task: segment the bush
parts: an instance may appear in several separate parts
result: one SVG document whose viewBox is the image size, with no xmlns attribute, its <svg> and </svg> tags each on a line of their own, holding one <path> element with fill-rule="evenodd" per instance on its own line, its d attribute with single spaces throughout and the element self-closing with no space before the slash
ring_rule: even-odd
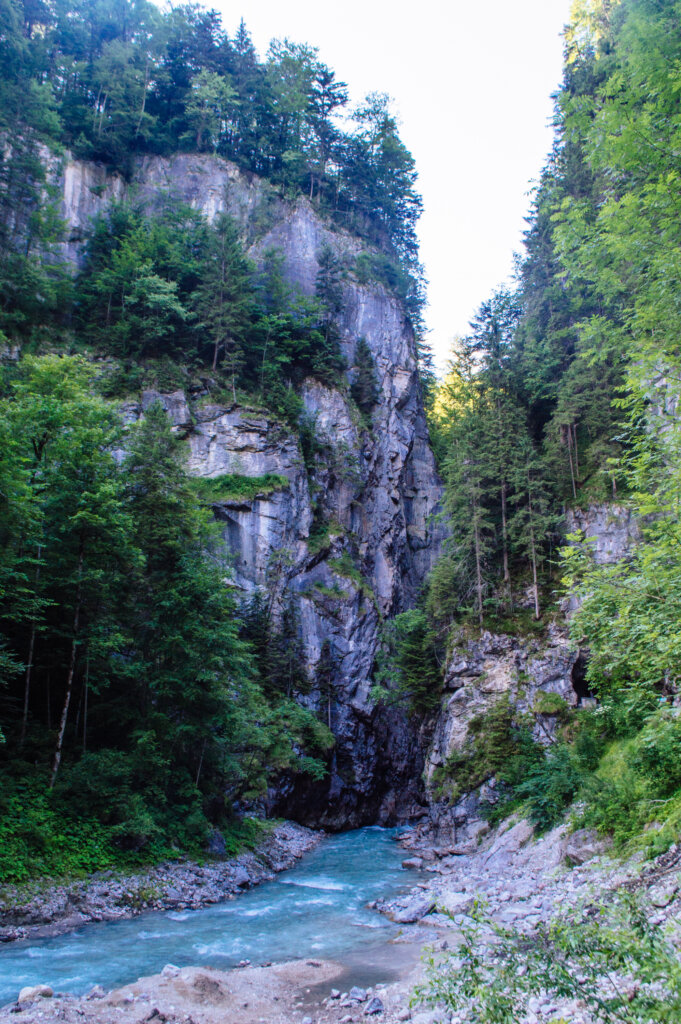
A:
<svg viewBox="0 0 681 1024">
<path fill-rule="evenodd" d="M 548 830 L 560 821 L 566 809 L 574 799 L 584 781 L 584 776 L 573 751 L 563 742 L 548 749 L 544 757 L 531 766 L 524 780 L 515 787 L 515 796 L 518 800 L 527 802 L 529 817 L 539 831 Z"/>
<path fill-rule="evenodd" d="M 461 942 L 454 951 L 427 956 L 426 982 L 415 991 L 417 1001 L 465 1015 L 465 1019 L 482 1024 L 503 1024 L 526 1019 L 532 997 L 580 999 L 596 1020 L 608 1024 L 648 1024 L 652 1021 L 671 1024 L 681 1019 L 681 968 L 674 945 L 660 928 L 649 923 L 643 908 L 625 895 L 613 901 L 575 909 L 539 927 L 530 940 L 526 934 L 494 924 L 479 907 L 473 911 L 473 925 L 460 927 Z M 485 956 L 484 947 L 490 942 L 483 929 L 494 932 L 493 955 Z M 603 984 L 618 977 L 635 979 L 636 984 Z"/>
</svg>

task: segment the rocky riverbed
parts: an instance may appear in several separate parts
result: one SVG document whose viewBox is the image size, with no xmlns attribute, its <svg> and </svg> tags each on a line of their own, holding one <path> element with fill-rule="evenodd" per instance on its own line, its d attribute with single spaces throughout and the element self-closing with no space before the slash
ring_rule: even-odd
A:
<svg viewBox="0 0 681 1024">
<path fill-rule="evenodd" d="M 57 935 L 90 922 L 111 921 L 134 916 L 149 910 L 179 910 L 196 909 L 229 899 L 288 868 L 319 842 L 323 835 L 290 822 L 278 824 L 253 852 L 246 852 L 228 860 L 212 860 L 202 864 L 190 862 L 167 862 L 133 874 L 121 874 L 106 870 L 84 880 L 23 886 L 6 885 L 0 888 L 0 942 Z"/>
<path fill-rule="evenodd" d="M 624 888 L 642 890 L 653 922 L 661 926 L 678 927 L 681 920 L 681 845 L 649 863 L 636 856 L 624 862 L 611 857 L 604 844 L 586 832 L 569 835 L 564 825 L 536 840 L 526 821 L 511 820 L 476 844 L 463 847 L 420 826 L 404 835 L 405 862 L 429 876 L 398 899 L 373 906 L 402 924 L 400 934 L 375 959 L 375 979 L 365 987 L 358 982 L 357 966 L 325 960 L 302 960 L 288 964 L 249 966 L 225 972 L 199 967 L 178 969 L 169 964 L 162 973 L 107 994 L 96 988 L 86 998 L 24 994 L 20 1002 L 0 1012 L 0 1019 L 35 1024 L 55 1020 L 93 1024 L 164 1024 L 350 1024 L 373 1020 L 393 1024 L 410 1020 L 415 1024 L 466 1024 L 466 1017 L 411 1004 L 413 989 L 423 976 L 418 954 L 423 946 L 456 948 L 460 928 L 466 922 L 474 900 L 484 898 L 493 921 L 531 934 L 539 923 L 591 896 L 599 897 Z M 585 1006 L 579 1002 L 536 998 L 522 1024 L 547 1024 L 558 1019 L 571 1024 L 592 1024 Z M 481 945 L 481 953 L 492 955 L 490 946 Z"/>
</svg>

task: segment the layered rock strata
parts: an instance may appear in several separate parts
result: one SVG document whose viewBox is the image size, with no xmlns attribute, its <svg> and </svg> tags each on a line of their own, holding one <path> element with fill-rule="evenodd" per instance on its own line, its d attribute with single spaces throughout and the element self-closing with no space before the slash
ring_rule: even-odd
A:
<svg viewBox="0 0 681 1024">
<path fill-rule="evenodd" d="M 126 415 L 134 420 L 150 402 L 160 398 L 176 428 L 188 439 L 190 472 L 209 479 L 232 473 L 256 478 L 273 473 L 289 482 L 251 499 L 216 501 L 215 510 L 230 559 L 230 582 L 243 596 L 274 587 L 277 605 L 292 599 L 298 612 L 308 670 L 312 680 L 326 641 L 336 664 L 330 699 L 314 689 L 308 700 L 328 719 L 337 740 L 328 777 L 322 785 L 299 778 L 283 782 L 271 796 L 270 810 L 331 828 L 394 820 L 412 812 L 418 804 L 422 758 L 417 737 L 400 711 L 375 709 L 368 691 L 382 620 L 412 606 L 438 551 L 440 529 L 434 519 L 441 493 L 429 440 L 418 379 L 414 333 L 399 301 L 378 282 L 362 283 L 352 271 L 364 245 L 356 238 L 329 226 L 306 199 L 288 204 L 267 184 L 217 157 L 186 155 L 142 159 L 130 183 L 96 165 L 67 159 L 52 171 L 62 190 L 62 215 L 68 226 L 63 255 L 78 267 L 94 220 L 114 201 L 130 198 L 152 211 L 168 199 L 189 204 L 211 219 L 224 210 L 233 216 L 256 264 L 273 248 L 281 255 L 284 278 L 304 295 L 314 295 L 321 251 L 331 247 L 346 268 L 338 327 L 350 381 L 358 339 L 365 338 L 373 357 L 380 392 L 369 429 L 364 425 L 345 385 L 333 390 L 310 378 L 302 387 L 302 399 L 324 454 L 306 468 L 298 437 L 262 409 L 211 404 L 208 394 L 145 394 L 127 403 Z M 312 525 L 322 525 L 311 542 Z"/>
</svg>

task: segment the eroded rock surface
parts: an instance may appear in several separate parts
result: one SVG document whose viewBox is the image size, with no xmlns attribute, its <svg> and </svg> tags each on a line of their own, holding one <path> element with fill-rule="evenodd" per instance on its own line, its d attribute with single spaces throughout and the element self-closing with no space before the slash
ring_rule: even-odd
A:
<svg viewBox="0 0 681 1024">
<path fill-rule="evenodd" d="M 315 689 L 308 699 L 329 720 L 337 741 L 328 777 L 323 783 L 284 780 L 271 795 L 269 809 L 307 823 L 336 828 L 406 817 L 420 806 L 422 754 L 417 737 L 400 711 L 376 711 L 369 697 L 371 671 L 378 644 L 380 621 L 412 606 L 438 552 L 442 531 L 433 518 L 442 494 L 429 442 L 418 378 L 413 331 L 398 300 L 377 282 L 361 283 L 354 274 L 355 262 L 364 245 L 356 238 L 327 225 L 304 198 L 288 204 L 268 184 L 214 156 L 190 154 L 141 159 L 129 184 L 100 166 L 66 158 L 54 167 L 53 177 L 63 190 L 62 215 L 69 226 L 63 253 L 78 267 L 93 220 L 114 201 L 131 196 L 152 210 L 167 201 L 188 203 L 211 219 L 224 209 L 233 216 L 256 264 L 273 248 L 281 252 L 283 276 L 305 295 L 314 294 L 321 250 L 330 246 L 346 268 L 338 327 L 350 381 L 357 342 L 364 337 L 373 355 L 380 395 L 367 429 L 345 386 L 333 390 L 312 379 L 304 383 L 301 396 L 324 450 L 311 468 L 305 465 L 297 436 L 262 410 L 211 404 L 207 395 L 143 393 L 139 400 L 126 403 L 122 413 L 132 422 L 154 401 L 161 401 L 176 429 L 188 442 L 190 471 L 198 476 L 278 474 L 289 483 L 247 500 L 215 502 L 215 513 L 222 526 L 231 584 L 246 598 L 257 588 L 275 589 L 275 608 L 292 598 L 299 614 L 308 669 L 313 680 L 325 641 L 331 646 L 336 665 L 331 704 Z M 324 527 L 311 543 L 313 522 Z"/>
<path fill-rule="evenodd" d="M 465 794 L 451 804 L 446 793 L 440 792 L 442 779 L 449 758 L 468 749 L 471 723 L 479 716 L 488 713 L 500 699 L 507 699 L 520 713 L 533 715 L 533 733 L 536 741 L 546 743 L 554 737 L 562 708 L 574 706 L 582 699 L 577 690 L 581 685 L 581 664 L 578 653 L 570 643 L 565 629 L 552 624 L 544 638 L 521 637 L 483 632 L 480 637 L 466 640 L 456 647 L 445 670 L 445 695 L 435 723 L 427 756 L 425 773 L 431 799 L 430 820 L 450 843 L 467 842 L 487 828 L 479 813 L 481 800 L 495 801 L 493 778 L 476 792 Z"/>
</svg>

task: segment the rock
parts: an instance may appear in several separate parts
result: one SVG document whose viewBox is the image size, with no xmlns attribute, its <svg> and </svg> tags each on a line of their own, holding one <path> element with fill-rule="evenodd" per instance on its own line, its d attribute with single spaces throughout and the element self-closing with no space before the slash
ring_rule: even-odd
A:
<svg viewBox="0 0 681 1024">
<path fill-rule="evenodd" d="M 310 1016 L 306 1016 L 302 1018 L 301 1024 L 313 1024 L 312 1018 Z"/>
<path fill-rule="evenodd" d="M 402 861 L 402 867 L 408 869 L 421 869 L 423 866 L 423 859 L 420 857 L 411 857 L 413 858 L 408 858 Z"/>
<path fill-rule="evenodd" d="M 564 857 L 567 863 L 577 867 L 606 852 L 611 843 L 597 836 L 595 832 L 585 829 L 573 832 L 567 839 Z"/>
<path fill-rule="evenodd" d="M 404 819 L 420 802 L 422 755 L 416 728 L 400 709 L 374 707 L 368 682 L 380 640 L 381 620 L 412 606 L 439 554 L 445 530 L 436 514 L 443 494 L 430 444 L 418 373 L 416 339 L 400 299 L 381 283 L 359 280 L 349 272 L 342 281 L 342 307 L 337 318 L 339 344 L 348 369 L 344 383 L 335 389 L 312 378 L 300 382 L 300 399 L 325 453 L 307 473 L 297 433 L 260 409 L 204 400 L 207 396 L 145 389 L 139 401 L 125 403 L 126 421 L 138 420 L 155 401 L 164 406 L 176 432 L 188 438 L 188 472 L 207 479 L 232 474 L 254 477 L 275 474 L 285 482 L 248 498 L 216 500 L 214 509 L 229 563 L 230 582 L 245 599 L 268 584 L 272 554 L 286 550 L 291 559 L 275 596 L 275 614 L 291 599 L 300 622 L 301 641 L 312 678 L 326 641 L 339 656 L 331 685 L 335 693 L 333 724 L 337 765 L 319 782 L 284 776 L 268 795 L 267 813 L 336 829 Z M 327 245 L 341 261 L 352 267 L 366 246 L 360 239 L 331 224 L 302 196 L 292 203 L 278 196 L 268 183 L 215 155 L 179 153 L 133 158 L 129 179 L 65 154 L 50 181 L 61 194 L 61 215 L 67 226 L 61 252 L 76 270 L 82 265 L 93 220 L 133 194 L 153 216 L 166 200 L 190 205 L 211 222 L 223 211 L 234 217 L 241 237 L 253 240 L 247 255 L 260 267 L 271 249 L 281 254 L 281 274 L 294 293 L 314 297 L 321 253 Z M 369 433 L 359 421 L 346 390 L 354 375 L 357 339 L 364 338 L 372 353 L 379 392 Z M 309 550 L 313 519 L 330 527 L 319 550 Z M 347 555 L 364 582 L 339 574 L 332 564 Z"/>
<path fill-rule="evenodd" d="M 235 884 L 240 887 L 249 887 L 252 883 L 251 876 L 247 869 L 241 865 L 237 865 L 233 877 Z"/>
<path fill-rule="evenodd" d="M 335 988 L 331 990 L 329 997 L 330 999 L 335 1000 L 339 999 L 341 995 L 340 991 Z"/>
<path fill-rule="evenodd" d="M 179 976 L 180 972 L 180 968 L 172 964 L 168 964 L 163 967 L 161 972 L 161 976 L 165 978 L 175 978 Z"/>
<path fill-rule="evenodd" d="M 25 987 L 19 992 L 18 1003 L 31 1002 L 43 998 L 51 998 L 53 995 L 53 990 L 49 985 L 39 984 L 38 985 Z"/>
<path fill-rule="evenodd" d="M 348 994 L 348 998 L 358 1003 L 365 1002 L 367 998 L 367 994 L 366 990 L 356 986 L 353 986 L 350 990 Z"/>
<path fill-rule="evenodd" d="M 214 856 L 222 857 L 226 855 L 227 851 L 225 838 L 219 830 L 213 829 L 208 838 L 206 845 L 206 852 Z"/>
<path fill-rule="evenodd" d="M 649 894 L 651 902 L 653 906 L 661 909 L 665 908 L 673 901 L 674 897 L 679 890 L 679 883 L 678 879 L 674 878 L 651 889 Z"/>
<path fill-rule="evenodd" d="M 364 1015 L 367 1016 L 380 1014 L 384 1012 L 384 1005 L 380 998 L 375 995 L 368 1003 L 364 1010 Z"/>
<path fill-rule="evenodd" d="M 86 996 L 88 1000 L 100 999 L 104 998 L 106 994 L 105 990 L 102 985 L 97 984 L 90 989 Z"/>
<path fill-rule="evenodd" d="M 436 907 L 436 899 L 431 896 L 416 899 L 405 906 L 398 908 L 389 915 L 395 923 L 408 924 L 419 921 L 431 912 Z"/>
<path fill-rule="evenodd" d="M 475 896 L 466 893 L 450 892 L 446 892 L 442 894 L 439 902 L 443 910 L 447 913 L 452 915 L 465 914 L 472 908 L 475 902 Z"/>
</svg>

